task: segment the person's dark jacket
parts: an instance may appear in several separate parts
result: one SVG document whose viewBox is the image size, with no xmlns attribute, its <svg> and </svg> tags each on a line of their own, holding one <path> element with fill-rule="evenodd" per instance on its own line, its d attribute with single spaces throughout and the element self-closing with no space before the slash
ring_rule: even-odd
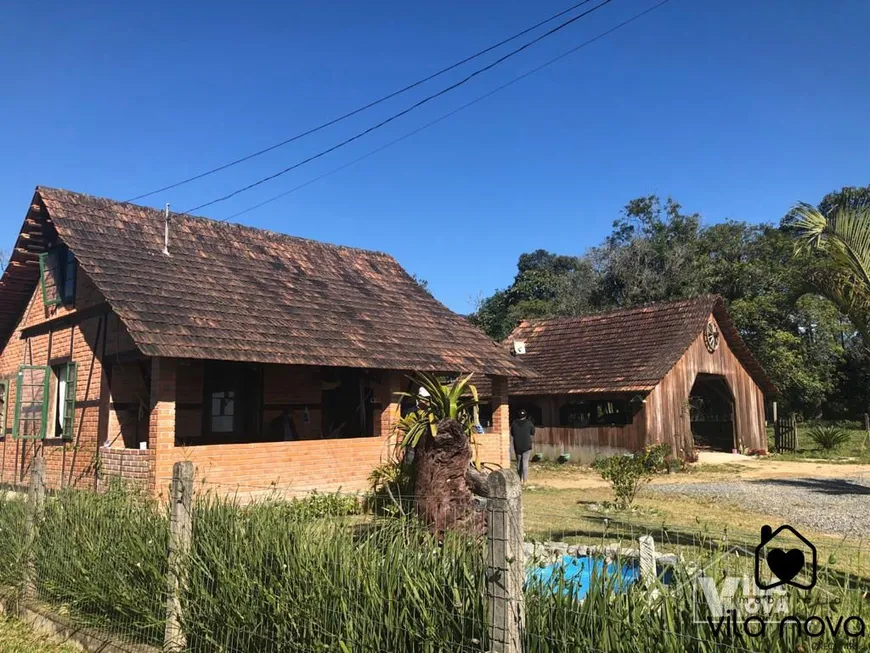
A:
<svg viewBox="0 0 870 653">
<path fill-rule="evenodd" d="M 515 420 L 511 425 L 510 429 L 513 442 L 514 450 L 517 454 L 521 454 L 532 449 L 532 439 L 535 433 L 535 427 L 531 419 L 527 417 Z"/>
</svg>

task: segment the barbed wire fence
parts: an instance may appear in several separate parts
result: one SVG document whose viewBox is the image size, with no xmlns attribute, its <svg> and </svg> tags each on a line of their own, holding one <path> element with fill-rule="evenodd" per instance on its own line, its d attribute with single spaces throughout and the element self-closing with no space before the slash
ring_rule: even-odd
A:
<svg viewBox="0 0 870 653">
<path fill-rule="evenodd" d="M 783 637 L 773 628 L 763 643 L 743 633 L 717 634 L 696 613 L 695 579 L 739 572 L 750 558 L 758 533 L 679 530 L 602 516 L 594 533 L 555 509 L 524 515 L 522 487 L 512 470 L 489 474 L 485 500 L 448 506 L 438 515 L 438 528 L 427 522 L 426 496 L 369 496 L 307 493 L 271 484 L 229 486 L 196 478 L 192 463 L 177 463 L 172 479 L 157 479 L 171 488 L 168 502 L 119 484 L 101 493 L 70 489 L 46 492 L 43 462 L 36 459 L 27 496 L 9 491 L 0 507 L 0 601 L 35 623 L 53 622 L 56 632 L 93 650 L 138 653 L 229 653 L 326 651 L 387 653 L 456 651 L 506 653 L 684 651 L 741 653 L 756 650 L 787 651 L 864 650 L 844 631 L 815 638 L 788 630 Z M 867 556 L 862 542 L 844 538 L 820 548 L 819 582 L 841 614 L 870 618 L 866 600 Z M 823 616 L 824 603 L 799 608 Z"/>
</svg>

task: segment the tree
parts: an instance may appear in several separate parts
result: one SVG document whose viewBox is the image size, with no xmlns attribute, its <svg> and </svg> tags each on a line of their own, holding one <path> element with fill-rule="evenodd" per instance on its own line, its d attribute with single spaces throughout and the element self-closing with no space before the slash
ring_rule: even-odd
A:
<svg viewBox="0 0 870 653">
<path fill-rule="evenodd" d="M 520 256 L 513 284 L 482 301 L 470 319 L 496 340 L 503 340 L 520 320 L 563 315 L 580 315 L 615 307 L 715 293 L 724 297 L 737 329 L 782 392 L 781 407 L 814 417 L 835 404 L 854 416 L 857 389 L 844 396 L 839 391 L 845 369 L 860 370 L 858 363 L 847 369 L 847 350 L 851 353 L 854 329 L 838 310 L 818 296 L 809 273 L 821 265 L 818 261 L 796 260 L 791 225 L 753 224 L 731 220 L 705 227 L 698 213 L 686 213 L 676 201 L 649 196 L 630 201 L 613 224 L 612 233 L 599 245 L 578 256 L 564 256 L 540 250 Z M 852 189 L 840 200 L 834 193 L 822 201 L 833 205 L 839 202 L 862 202 L 862 189 Z"/>
<path fill-rule="evenodd" d="M 870 205 L 858 198 L 858 193 L 851 192 L 829 201 L 830 208 L 827 214 L 807 203 L 798 203 L 792 211 L 791 229 L 795 235 L 797 256 L 812 253 L 816 255 L 815 259 L 803 258 L 813 263 L 808 279 L 818 292 L 832 302 L 843 314 L 847 315 L 864 340 L 865 344 L 870 344 Z"/>
<path fill-rule="evenodd" d="M 641 303 L 694 296 L 704 291 L 704 284 L 698 273 L 697 261 L 701 221 L 699 214 L 682 213 L 680 204 L 669 197 L 663 206 L 658 196 L 649 196 L 633 200 L 626 205 L 620 217 L 613 224 L 613 231 L 601 246 L 592 250 L 591 255 L 600 276 L 600 283 L 593 298 L 600 309 L 615 306 L 629 306 Z"/>
<path fill-rule="evenodd" d="M 470 321 L 498 341 L 503 340 L 521 320 L 560 315 L 578 315 L 591 309 L 590 293 L 594 283 L 595 275 L 591 262 L 583 257 L 556 255 L 541 249 L 520 256 L 517 266 L 518 271 L 511 286 L 504 290 L 497 291 L 490 297 L 480 302 L 475 313 L 469 316 Z"/>
</svg>

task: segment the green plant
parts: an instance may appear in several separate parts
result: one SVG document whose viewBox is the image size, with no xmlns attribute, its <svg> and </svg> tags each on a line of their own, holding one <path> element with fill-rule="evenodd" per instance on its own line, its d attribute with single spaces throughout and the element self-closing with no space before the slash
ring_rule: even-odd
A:
<svg viewBox="0 0 870 653">
<path fill-rule="evenodd" d="M 819 267 L 810 271 L 809 280 L 821 294 L 834 303 L 850 320 L 863 337 L 866 345 L 870 347 L 870 206 L 843 201 L 834 205 L 826 214 L 808 203 L 798 203 L 792 210 L 792 225 L 796 238 L 796 249 L 799 254 L 807 250 L 812 250 L 821 254 Z"/>
<path fill-rule="evenodd" d="M 62 606 L 82 622 L 129 636 L 149 644 L 161 644 L 165 618 L 167 561 L 166 556 L 169 539 L 169 523 L 166 508 L 138 491 L 119 482 L 113 484 L 102 494 L 66 488 L 47 498 L 33 549 L 37 596 L 40 600 Z"/>
<path fill-rule="evenodd" d="M 647 447 L 638 453 L 597 458 L 592 467 L 597 470 L 604 480 L 610 483 L 614 493 L 617 506 L 624 509 L 630 507 L 642 487 L 647 484 L 653 475 L 658 472 L 666 469 L 666 460 L 670 452 L 670 446 L 663 444 Z"/>
<path fill-rule="evenodd" d="M 823 425 L 819 424 L 810 428 L 807 432 L 808 437 L 814 442 L 816 446 L 824 452 L 829 453 L 835 451 L 845 444 L 850 440 L 850 436 L 847 430 L 838 425 Z"/>
<path fill-rule="evenodd" d="M 374 468 L 368 477 L 369 491 L 365 498 L 365 505 L 370 511 L 380 514 L 409 514 L 412 507 L 414 483 L 413 467 L 398 460 L 394 459 L 383 463 Z"/>
<path fill-rule="evenodd" d="M 479 401 L 476 387 L 469 383 L 472 374 L 445 384 L 435 374 L 419 373 L 412 378 L 415 385 L 425 390 L 428 394 L 401 392 L 399 396 L 412 399 L 415 403 L 415 409 L 397 422 L 396 430 L 399 436 L 398 443 L 400 450 L 416 447 L 422 436 L 428 432 L 435 438 L 438 423 L 445 419 L 455 420 L 461 424 L 470 439 L 473 435 L 473 428 L 477 423 L 476 412 Z"/>
<path fill-rule="evenodd" d="M 358 495 L 342 494 L 338 492 L 332 493 L 320 493 L 315 490 L 301 498 L 293 498 L 290 503 L 291 514 L 296 520 L 307 520 L 328 517 L 340 517 L 359 514 L 362 509 Z"/>
</svg>

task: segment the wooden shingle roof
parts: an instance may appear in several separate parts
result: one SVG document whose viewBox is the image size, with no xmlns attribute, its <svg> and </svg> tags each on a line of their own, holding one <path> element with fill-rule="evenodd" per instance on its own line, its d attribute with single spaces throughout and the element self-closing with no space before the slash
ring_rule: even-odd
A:
<svg viewBox="0 0 870 653">
<path fill-rule="evenodd" d="M 692 299 L 652 304 L 580 317 L 556 318 L 523 322 L 507 337 L 506 344 L 519 340 L 525 343 L 526 353 L 518 357 L 539 374 L 534 378 L 511 380 L 510 395 L 642 393 L 652 390 L 678 361 L 703 330 L 711 314 L 715 317 L 722 335 L 737 358 L 763 391 L 769 394 L 778 394 L 775 386 L 740 337 L 720 297 L 711 295 Z"/>
<path fill-rule="evenodd" d="M 57 189 L 38 187 L 34 203 L 43 205 L 59 236 L 75 254 L 81 266 L 128 329 L 138 348 L 146 355 L 259 362 L 430 371 L 473 371 L 499 375 L 525 375 L 523 365 L 457 314 L 450 311 L 421 288 L 391 256 L 383 253 L 333 245 L 177 213 L 170 218 L 169 256 L 163 253 L 164 223 L 163 211 Z"/>
</svg>

